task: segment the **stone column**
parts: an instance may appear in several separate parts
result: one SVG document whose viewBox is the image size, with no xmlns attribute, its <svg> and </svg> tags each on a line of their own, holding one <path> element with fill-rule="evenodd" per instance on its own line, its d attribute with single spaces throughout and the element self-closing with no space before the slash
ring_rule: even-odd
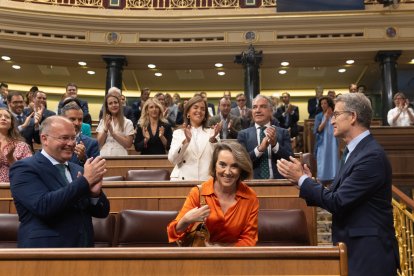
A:
<svg viewBox="0 0 414 276">
<path fill-rule="evenodd" d="M 247 100 L 246 105 L 251 108 L 253 98 L 260 93 L 260 78 L 259 71 L 260 65 L 262 61 L 262 51 L 255 51 L 254 46 L 250 45 L 247 51 L 235 56 L 235 63 L 243 64 L 245 70 L 244 73 L 244 88 L 245 86 L 244 92 Z"/>
<path fill-rule="evenodd" d="M 381 75 L 382 91 L 381 95 L 382 101 L 382 121 L 383 125 L 388 125 L 387 118 L 388 111 L 393 107 L 393 95 L 398 92 L 397 73 L 397 60 L 401 54 L 401 51 L 379 51 L 376 56 L 375 60 L 380 63 Z"/>
<path fill-rule="evenodd" d="M 106 79 L 105 96 L 107 92 L 111 87 L 116 87 L 122 90 L 122 78 L 123 66 L 128 64 L 125 56 L 124 56 L 103 55 L 105 56 L 102 56 L 103 60 L 106 62 L 107 66 L 107 74 Z"/>
</svg>

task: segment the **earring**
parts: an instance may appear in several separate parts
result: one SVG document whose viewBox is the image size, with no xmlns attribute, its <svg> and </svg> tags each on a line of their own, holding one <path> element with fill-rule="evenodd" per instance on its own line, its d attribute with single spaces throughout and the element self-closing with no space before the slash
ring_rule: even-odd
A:
<svg viewBox="0 0 414 276">
<path fill-rule="evenodd" d="M 188 113 L 187 115 L 187 119 L 190 119 L 190 115 Z"/>
</svg>

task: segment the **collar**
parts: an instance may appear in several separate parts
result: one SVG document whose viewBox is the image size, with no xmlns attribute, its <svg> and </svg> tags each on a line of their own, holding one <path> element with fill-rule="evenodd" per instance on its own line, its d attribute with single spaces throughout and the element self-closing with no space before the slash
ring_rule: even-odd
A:
<svg viewBox="0 0 414 276">
<path fill-rule="evenodd" d="M 214 189 L 214 178 L 212 177 L 211 176 L 208 180 L 202 183 L 201 195 L 206 196 L 212 195 L 215 194 Z M 239 182 L 236 192 L 236 197 L 249 198 L 249 195 L 247 185 L 242 182 Z"/>
<path fill-rule="evenodd" d="M 59 162 L 51 156 L 43 149 L 42 149 L 40 153 L 48 159 L 52 164 L 52 165 L 63 164 Z M 64 165 L 68 166 L 68 162 L 67 161 L 63 163 Z"/>
<path fill-rule="evenodd" d="M 20 116 L 19 115 L 23 117 L 24 115 L 23 111 L 21 114 L 17 114 L 13 112 L 10 110 L 10 111 L 14 117 Z"/>
<path fill-rule="evenodd" d="M 269 122 L 262 126 L 256 123 L 255 124 L 255 128 L 258 129 L 259 129 L 264 126 L 265 127 L 267 128 L 271 126 L 270 120 Z"/>
<path fill-rule="evenodd" d="M 352 152 L 360 142 L 362 140 L 369 135 L 370 135 L 370 131 L 368 129 L 360 134 L 352 140 L 350 142 L 347 146 L 349 152 L 348 157 Z"/>
</svg>

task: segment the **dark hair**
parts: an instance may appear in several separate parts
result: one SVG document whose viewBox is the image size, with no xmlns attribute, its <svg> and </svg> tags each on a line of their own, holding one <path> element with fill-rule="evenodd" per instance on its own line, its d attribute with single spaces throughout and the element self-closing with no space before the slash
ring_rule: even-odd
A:
<svg viewBox="0 0 414 276">
<path fill-rule="evenodd" d="M 64 99 L 62 103 L 62 108 L 66 106 L 68 104 L 73 102 L 74 103 L 80 108 L 81 108 L 81 104 L 79 100 L 76 98 L 75 98 L 68 97 Z"/>
<path fill-rule="evenodd" d="M 13 96 L 22 96 L 20 97 L 24 98 L 21 92 L 15 91 L 11 91 L 7 96 L 7 102 L 10 103 Z"/>
<path fill-rule="evenodd" d="M 219 153 L 225 150 L 230 151 L 233 155 L 234 159 L 235 159 L 240 170 L 240 175 L 239 180 L 242 181 L 246 179 L 250 179 L 252 177 L 253 171 L 252 163 L 248 153 L 247 154 L 246 148 L 239 143 L 234 141 L 224 141 L 216 144 L 213 152 L 209 173 L 215 180 L 216 176 L 216 165 L 218 158 Z"/>
<path fill-rule="evenodd" d="M 184 113 L 183 115 L 184 121 L 187 125 L 190 124 L 190 121 L 188 117 L 187 116 L 190 109 L 194 104 L 201 102 L 203 102 L 205 107 L 205 115 L 202 124 L 203 129 L 208 127 L 208 123 L 209 115 L 207 102 L 204 100 L 202 96 L 198 95 L 196 95 L 190 99 L 184 107 Z"/>
<path fill-rule="evenodd" d="M 11 119 L 11 125 L 9 129 L 8 128 L 7 136 L 12 139 L 10 140 L 17 141 L 25 141 L 18 130 L 15 117 L 12 114 L 7 108 L 1 107 L 0 110 L 2 110 L 6 111 L 9 115 Z"/>
<path fill-rule="evenodd" d="M 8 88 L 8 84 L 7 84 L 3 82 L 0 83 L 0 88 L 3 87 Z"/>
<path fill-rule="evenodd" d="M 67 84 L 66 87 L 66 91 L 68 87 L 71 86 L 76 88 L 77 90 L 78 88 L 78 86 L 74 83 L 71 82 Z"/>
<path fill-rule="evenodd" d="M 332 110 L 334 109 L 335 105 L 333 99 L 329 97 L 325 96 L 324 96 L 320 98 L 319 101 L 318 105 L 319 109 L 321 109 L 321 105 L 323 100 L 326 100 L 328 104 L 328 106 L 332 108 Z"/>
<path fill-rule="evenodd" d="M 61 111 L 60 110 L 61 115 L 65 116 L 65 113 L 70 110 L 81 110 L 83 114 L 83 111 L 79 104 L 75 101 L 68 101 L 62 106 Z"/>
<path fill-rule="evenodd" d="M 30 92 L 35 92 L 39 90 L 37 86 L 32 86 L 29 91 Z"/>
</svg>

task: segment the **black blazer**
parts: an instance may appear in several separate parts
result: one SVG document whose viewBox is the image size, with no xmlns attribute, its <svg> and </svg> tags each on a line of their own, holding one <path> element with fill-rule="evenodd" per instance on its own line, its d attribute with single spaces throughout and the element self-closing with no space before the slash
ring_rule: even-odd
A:
<svg viewBox="0 0 414 276">
<path fill-rule="evenodd" d="M 172 130 L 170 125 L 159 121 L 155 135 L 152 134 L 152 131 L 150 126 L 147 127 L 150 135 L 150 138 L 146 145 L 144 143 L 144 138 L 141 127 L 138 124 L 134 142 L 135 150 L 139 152 L 143 155 L 166 154 L 170 147 L 172 139 Z M 161 140 L 159 137 L 159 129 L 162 125 L 164 128 L 164 135 L 167 140 L 167 145 L 165 148 Z"/>
</svg>

